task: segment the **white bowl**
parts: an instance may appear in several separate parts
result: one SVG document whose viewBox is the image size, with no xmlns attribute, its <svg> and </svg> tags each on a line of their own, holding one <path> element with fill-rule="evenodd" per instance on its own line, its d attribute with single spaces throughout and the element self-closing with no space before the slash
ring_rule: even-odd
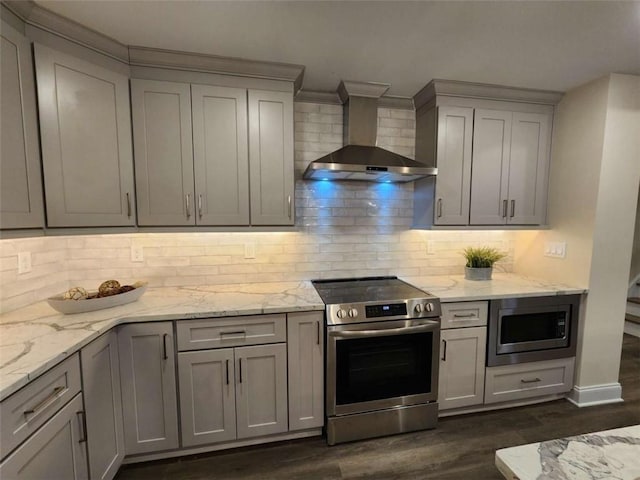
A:
<svg viewBox="0 0 640 480">
<path fill-rule="evenodd" d="M 147 286 L 146 284 L 130 291 L 123 293 L 110 296 L 90 299 L 74 300 L 64 299 L 62 294 L 47 299 L 49 305 L 57 311 L 64 314 L 71 314 L 80 313 L 104 309 L 131 303 L 138 300 L 146 291 Z M 88 292 L 92 294 L 97 292 Z"/>
</svg>

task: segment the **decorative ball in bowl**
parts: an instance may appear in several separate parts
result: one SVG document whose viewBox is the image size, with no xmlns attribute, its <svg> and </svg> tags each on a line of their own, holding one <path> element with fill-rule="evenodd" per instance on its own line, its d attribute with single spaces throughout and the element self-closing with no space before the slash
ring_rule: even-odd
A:
<svg viewBox="0 0 640 480">
<path fill-rule="evenodd" d="M 490 247 L 468 247 L 462 252 L 466 260 L 465 271 L 465 278 L 469 280 L 491 280 L 494 263 L 508 256 L 494 248 Z"/>
<path fill-rule="evenodd" d="M 97 291 L 88 291 L 81 287 L 77 286 L 71 288 L 64 293 L 50 298 L 47 300 L 50 306 L 60 313 L 67 314 L 83 313 L 127 304 L 138 300 L 145 292 L 147 288 L 147 282 L 136 282 L 131 285 L 122 285 L 116 280 L 107 280 L 101 284 Z"/>
</svg>

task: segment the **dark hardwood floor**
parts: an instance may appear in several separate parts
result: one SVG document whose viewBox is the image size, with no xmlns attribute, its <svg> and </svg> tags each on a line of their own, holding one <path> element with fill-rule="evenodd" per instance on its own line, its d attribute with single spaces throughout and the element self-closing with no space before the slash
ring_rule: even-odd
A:
<svg viewBox="0 0 640 480">
<path fill-rule="evenodd" d="M 539 441 L 626 426 L 640 423 L 640 338 L 624 335 L 620 380 L 622 384 L 624 403 L 579 409 L 567 401 L 561 400 L 536 405 L 439 419 L 438 429 L 328 447 L 322 438 L 306 439 L 158 462 L 126 466 L 118 473 L 117 480 L 135 480 L 276 479 L 376 479 L 499 480 L 503 478 L 494 467 L 494 454 L 496 449 Z"/>
</svg>

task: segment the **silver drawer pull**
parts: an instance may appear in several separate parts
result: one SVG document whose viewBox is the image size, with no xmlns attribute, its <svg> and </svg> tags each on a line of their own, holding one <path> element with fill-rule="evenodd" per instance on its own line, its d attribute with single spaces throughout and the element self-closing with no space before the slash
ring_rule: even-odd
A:
<svg viewBox="0 0 640 480">
<path fill-rule="evenodd" d="M 23 415 L 26 416 L 33 414 L 40 410 L 50 402 L 54 400 L 58 395 L 61 392 L 67 387 L 63 386 L 58 386 L 53 389 L 50 395 L 49 395 L 31 409 L 23 411 Z"/>
<path fill-rule="evenodd" d="M 541 381 L 541 379 L 536 377 L 536 378 L 528 380 L 522 379 L 521 378 L 521 383 L 525 384 L 536 383 Z"/>
<path fill-rule="evenodd" d="M 454 314 L 453 316 L 456 318 L 469 318 L 476 317 L 476 314 L 472 313 L 468 313 L 470 314 Z"/>
<path fill-rule="evenodd" d="M 224 332 L 220 332 L 220 336 L 225 335 L 239 335 L 246 336 L 246 331 L 242 330 L 243 331 L 234 331 Z"/>
</svg>

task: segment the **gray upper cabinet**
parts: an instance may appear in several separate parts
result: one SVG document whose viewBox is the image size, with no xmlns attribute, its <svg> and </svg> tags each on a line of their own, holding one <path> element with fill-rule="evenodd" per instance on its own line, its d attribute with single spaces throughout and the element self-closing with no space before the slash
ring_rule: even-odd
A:
<svg viewBox="0 0 640 480">
<path fill-rule="evenodd" d="M 192 139 L 191 116 L 191 99 L 189 85 L 181 83 L 133 79 L 131 83 L 131 98 L 133 125 L 138 215 L 138 225 L 195 225 Z"/>
<path fill-rule="evenodd" d="M 42 227 L 44 223 L 43 206 L 34 77 L 30 44 L 26 38 L 6 23 L 2 22 L 0 34 L 1 47 L 0 58 L 1 63 L 0 102 L 1 119 L 0 158 L 0 229 Z"/>
<path fill-rule="evenodd" d="M 249 149 L 251 208 L 251 224 L 256 225 L 294 225 L 294 177 L 293 154 L 293 99 L 291 93 L 249 90 Z"/>
<path fill-rule="evenodd" d="M 135 208 L 128 77 L 41 45 L 35 44 L 35 55 L 45 191 L 48 227 L 126 226 L 135 224 Z"/>
<path fill-rule="evenodd" d="M 434 80 L 413 97 L 416 108 L 416 159 L 428 165 L 438 167 L 438 176 L 416 181 L 414 189 L 414 226 L 425 228 L 444 226 L 515 226 L 538 225 L 545 223 L 554 106 L 560 101 L 563 93 L 441 80 Z"/>
<path fill-rule="evenodd" d="M 473 152 L 473 168 L 470 224 L 475 225 L 498 225 L 503 224 L 524 225 L 544 223 L 545 217 L 547 185 L 550 149 L 551 114 L 545 113 L 475 109 Z"/>
<path fill-rule="evenodd" d="M 192 96 L 193 134 L 197 224 L 202 225 L 249 225 L 249 177 L 247 127 L 247 89 L 201 85 L 192 85 Z"/>
</svg>

